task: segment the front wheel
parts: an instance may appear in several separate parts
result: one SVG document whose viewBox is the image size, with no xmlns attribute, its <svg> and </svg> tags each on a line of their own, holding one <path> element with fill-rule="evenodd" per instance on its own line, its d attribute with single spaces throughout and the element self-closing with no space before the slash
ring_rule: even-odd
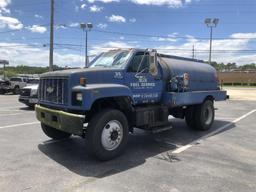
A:
<svg viewBox="0 0 256 192">
<path fill-rule="evenodd" d="M 0 94 L 5 94 L 5 90 L 1 89 L 0 90 Z"/>
<path fill-rule="evenodd" d="M 67 133 L 51 127 L 46 125 L 42 123 L 41 126 L 44 133 L 49 137 L 55 140 L 58 140 L 68 138 L 72 135 L 68 133 Z"/>
<path fill-rule="evenodd" d="M 19 86 L 15 86 L 14 90 L 13 91 L 14 94 L 17 95 L 20 93 L 20 89 Z"/>
<path fill-rule="evenodd" d="M 127 144 L 129 132 L 127 119 L 125 115 L 121 111 L 113 109 L 106 109 L 94 116 L 89 123 L 86 138 L 88 142 L 88 148 L 98 159 L 103 160 L 109 160 L 119 155 L 123 152 L 125 147 Z"/>
</svg>

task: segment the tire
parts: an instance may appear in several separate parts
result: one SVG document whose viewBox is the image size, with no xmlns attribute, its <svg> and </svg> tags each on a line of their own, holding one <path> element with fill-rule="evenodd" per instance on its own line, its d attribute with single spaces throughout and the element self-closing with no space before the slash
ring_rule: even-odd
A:
<svg viewBox="0 0 256 192">
<path fill-rule="evenodd" d="M 209 100 L 205 100 L 204 103 L 196 107 L 195 112 L 195 128 L 199 130 L 204 130 L 202 131 L 208 130 L 210 129 L 214 121 L 215 113 L 213 103 L 213 101 Z"/>
<path fill-rule="evenodd" d="M 0 92 L 1 96 L 3 94 L 5 94 L 5 90 L 1 89 L 0 88 Z"/>
<path fill-rule="evenodd" d="M 20 93 L 20 89 L 19 86 L 15 86 L 13 92 L 16 96 L 17 95 Z"/>
<path fill-rule="evenodd" d="M 196 127 L 195 116 L 195 110 L 196 106 L 190 106 L 186 109 L 185 118 L 185 119 L 187 126 L 193 129 L 197 128 Z"/>
<path fill-rule="evenodd" d="M 54 140 L 58 140 L 68 138 L 72 135 L 71 134 L 61 131 L 46 125 L 42 123 L 41 126 L 43 131 L 46 135 Z"/>
<path fill-rule="evenodd" d="M 127 144 L 129 132 L 128 126 L 128 122 L 126 117 L 121 111 L 113 109 L 106 109 L 97 114 L 90 120 L 87 131 L 86 138 L 87 142 L 87 146 L 91 153 L 100 160 L 104 161 L 112 159 L 120 155 L 124 150 Z"/>
<path fill-rule="evenodd" d="M 27 107 L 31 109 L 34 109 L 35 107 L 35 105 L 33 104 L 26 104 Z"/>
</svg>

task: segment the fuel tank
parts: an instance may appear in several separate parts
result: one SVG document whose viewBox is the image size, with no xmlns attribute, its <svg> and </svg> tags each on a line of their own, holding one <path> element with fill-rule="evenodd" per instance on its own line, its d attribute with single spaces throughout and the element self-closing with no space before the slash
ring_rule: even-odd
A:
<svg viewBox="0 0 256 192">
<path fill-rule="evenodd" d="M 186 58 L 167 55 L 159 54 L 158 57 L 158 61 L 163 69 L 162 72 L 164 80 L 165 80 L 169 83 L 174 79 L 178 77 L 182 77 L 185 73 L 188 80 L 187 91 L 200 91 L 217 90 L 219 89 L 218 84 L 217 72 L 216 71 L 212 66 L 200 60 L 190 59 Z"/>
</svg>

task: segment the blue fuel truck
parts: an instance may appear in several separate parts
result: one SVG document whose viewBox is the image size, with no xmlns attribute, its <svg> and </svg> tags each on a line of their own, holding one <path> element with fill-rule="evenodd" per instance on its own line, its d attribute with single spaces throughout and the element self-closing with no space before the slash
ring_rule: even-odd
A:
<svg viewBox="0 0 256 192">
<path fill-rule="evenodd" d="M 70 137 L 72 135 L 77 135 L 86 139 L 86 145 L 93 155 L 102 160 L 108 160 L 117 156 L 123 151 L 127 144 L 129 133 L 133 132 L 134 127 L 154 132 L 159 132 L 170 128 L 170 123 L 167 116 L 184 119 L 189 127 L 199 130 L 208 130 L 213 123 L 215 114 L 214 107 L 214 101 L 222 101 L 226 99 L 226 91 L 220 90 L 216 70 L 211 66 L 203 61 L 161 54 L 158 54 L 156 50 L 142 49 L 119 49 L 105 52 L 101 54 L 92 61 L 89 68 L 51 72 L 43 74 L 40 79 L 39 92 L 39 103 L 35 106 L 37 119 L 41 122 L 41 126 L 44 133 L 51 138 L 56 140 Z"/>
</svg>

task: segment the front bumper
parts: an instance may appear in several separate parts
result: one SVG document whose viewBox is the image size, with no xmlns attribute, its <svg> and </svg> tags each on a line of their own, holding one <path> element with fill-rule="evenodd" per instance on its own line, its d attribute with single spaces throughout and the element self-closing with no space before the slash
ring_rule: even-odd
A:
<svg viewBox="0 0 256 192">
<path fill-rule="evenodd" d="M 36 115 L 37 119 L 42 123 L 49 126 L 62 131 L 81 136 L 83 135 L 83 129 L 84 125 L 85 117 L 84 115 L 80 115 L 66 112 L 58 110 L 55 110 L 40 106 L 41 105 L 36 105 L 35 107 Z"/>
<path fill-rule="evenodd" d="M 0 90 L 6 92 L 10 92 L 12 90 L 10 86 L 2 86 L 1 85 Z"/>
<path fill-rule="evenodd" d="M 21 96 L 19 98 L 19 102 L 23 103 L 27 105 L 34 105 L 38 103 L 38 98 L 31 97 Z"/>
</svg>

